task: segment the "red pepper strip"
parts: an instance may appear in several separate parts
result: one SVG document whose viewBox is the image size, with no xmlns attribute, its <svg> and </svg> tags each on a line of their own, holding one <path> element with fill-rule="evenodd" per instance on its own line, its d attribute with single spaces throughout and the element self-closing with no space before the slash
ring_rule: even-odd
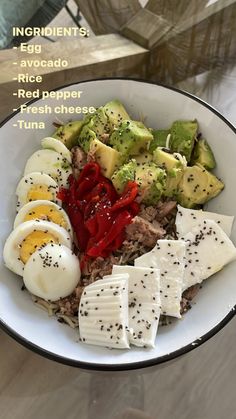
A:
<svg viewBox="0 0 236 419">
<path fill-rule="evenodd" d="M 87 247 L 87 249 L 94 246 L 97 243 L 106 235 L 111 227 L 114 220 L 110 215 L 108 211 L 108 209 L 106 209 L 104 213 L 104 211 L 97 212 L 94 217 L 92 217 L 85 222 L 85 225 L 88 229 L 92 237 L 90 237 Z"/>
<path fill-rule="evenodd" d="M 94 237 L 96 235 L 98 227 L 97 224 L 96 216 L 89 218 L 85 223 L 85 227 L 86 227 L 90 234 L 91 235 Z"/>
<path fill-rule="evenodd" d="M 136 182 L 130 181 L 127 184 L 125 189 L 123 193 L 120 197 L 115 203 L 112 207 L 111 211 L 116 211 L 116 210 L 124 207 L 128 205 L 132 202 L 133 202 L 137 195 L 138 191 L 138 186 Z"/>
<path fill-rule="evenodd" d="M 95 179 L 93 179 L 85 178 L 79 185 L 77 189 L 77 198 L 80 199 L 86 199 L 85 197 L 91 190 L 92 189 L 96 186 L 97 182 Z"/>
<path fill-rule="evenodd" d="M 122 244 L 125 239 L 125 232 L 123 229 L 123 231 L 119 233 L 119 234 L 115 239 L 115 240 L 105 249 L 109 251 L 109 253 L 115 250 L 116 250 L 121 247 Z"/>
<path fill-rule="evenodd" d="M 83 220 L 83 216 L 80 211 L 73 206 L 68 205 L 67 210 L 67 212 L 71 221 L 74 230 L 77 238 L 79 247 L 82 251 L 86 249 L 89 237 L 89 233 L 87 229 L 85 228 Z"/>
<path fill-rule="evenodd" d="M 98 229 L 96 234 L 94 238 L 96 244 L 97 243 L 104 237 L 105 233 L 106 235 L 112 226 L 113 222 L 112 216 L 111 218 L 110 213 L 107 208 L 104 213 L 102 210 L 100 213 L 98 213 L 96 217 L 97 221 Z"/>
<path fill-rule="evenodd" d="M 96 257 L 100 256 L 104 249 L 106 249 L 113 241 L 119 234 L 123 229 L 125 226 L 131 222 L 132 218 L 131 214 L 126 210 L 125 210 L 118 214 L 117 216 L 113 223 L 111 228 L 107 234 L 105 235 L 103 239 L 102 239 L 87 251 L 87 255 L 94 257 Z"/>
<path fill-rule="evenodd" d="M 139 204 L 135 201 L 134 201 L 130 203 L 128 207 L 128 209 L 131 213 L 134 218 L 137 214 L 138 214 L 140 209 Z"/>
<path fill-rule="evenodd" d="M 77 196 L 79 199 L 83 199 L 85 194 L 89 192 L 97 184 L 100 177 L 100 167 L 97 163 L 93 162 L 86 164 L 81 172 L 77 182 L 78 187 L 77 188 Z"/>
<path fill-rule="evenodd" d="M 68 191 L 64 188 L 60 188 L 58 192 L 57 193 L 57 198 L 64 202 L 67 202 L 68 200 Z"/>
<path fill-rule="evenodd" d="M 100 173 L 100 167 L 97 163 L 93 162 L 86 164 L 80 174 L 77 183 L 78 181 L 78 186 L 85 178 L 89 179 L 98 180 Z"/>
</svg>

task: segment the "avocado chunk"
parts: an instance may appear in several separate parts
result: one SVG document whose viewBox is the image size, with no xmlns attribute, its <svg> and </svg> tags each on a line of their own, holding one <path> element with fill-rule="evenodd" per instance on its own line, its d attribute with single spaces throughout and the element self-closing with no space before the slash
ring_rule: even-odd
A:
<svg viewBox="0 0 236 419">
<path fill-rule="evenodd" d="M 135 161 L 136 159 L 137 165 L 150 162 L 153 161 L 153 155 L 147 152 L 141 154 L 140 155 L 134 156 Z"/>
<path fill-rule="evenodd" d="M 177 152 L 185 156 L 188 163 L 190 160 L 195 141 L 197 133 L 198 125 L 196 120 L 190 121 L 183 121 L 179 120 L 174 122 L 171 127 L 170 132 L 171 136 L 169 145 L 172 152 Z"/>
<path fill-rule="evenodd" d="M 153 160 L 157 165 L 161 167 L 167 171 L 169 171 L 175 168 L 182 168 L 183 164 L 171 153 L 169 153 L 160 148 L 156 148 L 156 149 L 153 153 Z"/>
<path fill-rule="evenodd" d="M 170 132 L 169 130 L 152 130 L 153 139 L 150 144 L 149 148 L 149 152 L 152 153 L 158 147 L 166 147 L 166 141 L 167 137 Z"/>
<path fill-rule="evenodd" d="M 95 133 L 96 137 L 100 140 L 102 141 L 102 136 L 110 131 L 110 127 L 108 121 L 108 119 L 104 111 L 104 107 L 101 107 L 96 110 L 96 112 L 91 115 L 86 116 L 84 120 L 84 126 L 85 126 Z"/>
<path fill-rule="evenodd" d="M 113 128 L 118 126 L 124 120 L 129 120 L 130 118 L 124 107 L 121 103 L 121 102 L 117 100 L 115 100 L 108 102 L 104 107 L 104 111 L 108 119 L 111 129 L 112 131 L 113 129 Z"/>
<path fill-rule="evenodd" d="M 115 172 L 111 178 L 113 184 L 116 190 L 119 194 L 122 193 L 128 181 L 134 181 L 135 179 L 135 173 L 137 165 L 135 160 L 131 160 L 131 161 L 127 163 L 122 166 L 116 171 Z"/>
<path fill-rule="evenodd" d="M 90 149 L 90 145 L 93 140 L 97 139 L 96 136 L 96 134 L 87 126 L 89 125 L 84 125 L 84 126 L 81 131 L 78 140 L 78 144 L 84 151 L 84 152 L 88 153 Z"/>
<path fill-rule="evenodd" d="M 167 174 L 166 182 L 163 193 L 164 195 L 169 197 L 174 196 L 177 194 L 179 184 L 183 174 L 183 163 L 171 153 L 163 151 L 161 148 L 157 148 L 153 154 L 153 160 L 157 165 L 165 170 Z"/>
<path fill-rule="evenodd" d="M 178 194 L 179 185 L 183 175 L 183 168 L 174 168 L 167 172 L 166 184 L 163 190 L 163 195 L 167 197 L 176 197 Z"/>
<path fill-rule="evenodd" d="M 179 185 L 179 190 L 177 198 L 178 202 L 183 206 L 189 208 L 193 208 L 197 205 L 201 205 L 205 203 L 211 199 L 219 194 L 224 187 L 224 184 L 214 175 L 208 171 L 202 166 L 198 164 L 191 167 L 185 167 L 183 175 Z"/>
<path fill-rule="evenodd" d="M 148 163 L 144 163 L 139 165 L 136 169 L 135 180 L 139 187 L 139 195 L 143 203 L 150 205 L 155 205 L 159 200 L 163 192 L 165 186 L 166 178 L 166 174 L 164 170 L 159 168 L 155 163 L 152 162 Z"/>
<path fill-rule="evenodd" d="M 149 146 L 149 144 L 153 137 L 151 133 L 145 126 L 142 122 L 133 121 L 129 120 L 124 120 L 117 129 L 114 130 L 110 137 L 109 143 L 118 151 L 122 153 L 125 156 L 138 155 L 145 151 Z"/>
<path fill-rule="evenodd" d="M 116 150 L 106 145 L 100 141 L 96 139 L 93 139 L 90 144 L 90 148 L 89 152 L 93 157 L 98 164 L 100 165 L 102 174 L 106 177 L 110 179 L 114 172 L 122 163 L 122 155 Z"/>
<path fill-rule="evenodd" d="M 73 121 L 61 126 L 56 130 L 52 136 L 53 138 L 57 139 L 63 143 L 68 149 L 70 149 L 75 145 L 77 144 L 77 140 L 79 136 L 83 123 L 82 119 L 81 121 Z"/>
<path fill-rule="evenodd" d="M 199 163 L 200 164 L 208 170 L 211 170 L 215 168 L 216 164 L 215 158 L 211 148 L 205 139 L 202 139 L 198 140 L 194 148 L 192 157 L 191 161 L 193 165 L 194 164 Z"/>
</svg>

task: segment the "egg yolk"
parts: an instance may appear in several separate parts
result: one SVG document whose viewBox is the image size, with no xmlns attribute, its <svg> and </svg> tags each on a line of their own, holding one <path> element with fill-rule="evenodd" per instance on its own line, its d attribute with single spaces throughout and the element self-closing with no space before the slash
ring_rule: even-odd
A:
<svg viewBox="0 0 236 419">
<path fill-rule="evenodd" d="M 33 253 L 40 247 L 49 243 L 54 243 L 58 244 L 59 240 L 54 236 L 47 231 L 48 230 L 44 231 L 36 230 L 38 231 L 34 231 L 27 236 L 22 242 L 20 246 L 20 250 L 19 254 L 21 261 L 25 264 Z"/>
<path fill-rule="evenodd" d="M 36 184 L 31 187 L 27 194 L 27 200 L 28 202 L 38 200 L 49 200 L 49 201 L 53 199 L 53 195 L 51 191 L 51 186 Z"/>
<path fill-rule="evenodd" d="M 52 206 L 46 205 L 39 205 L 39 206 L 32 208 L 32 210 L 27 213 L 23 221 L 27 221 L 36 219 L 40 219 L 53 222 L 57 224 L 66 229 L 68 228 L 68 226 L 65 220 L 61 211 L 57 209 Z"/>
</svg>

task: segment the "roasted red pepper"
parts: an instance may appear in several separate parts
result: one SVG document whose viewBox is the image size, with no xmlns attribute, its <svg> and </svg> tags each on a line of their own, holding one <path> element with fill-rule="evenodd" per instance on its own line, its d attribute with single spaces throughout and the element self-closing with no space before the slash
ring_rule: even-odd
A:
<svg viewBox="0 0 236 419">
<path fill-rule="evenodd" d="M 137 183 L 133 181 L 129 181 L 127 184 L 123 193 L 120 197 L 114 204 L 112 207 L 112 211 L 116 211 L 118 209 L 123 208 L 127 206 L 134 201 L 138 193 L 138 187 Z"/>
<path fill-rule="evenodd" d="M 138 188 L 136 182 L 128 182 L 123 194 L 119 196 L 116 191 L 111 182 L 101 174 L 100 166 L 96 163 L 91 162 L 85 165 L 77 181 L 72 175 L 69 178 L 69 188 L 60 190 L 57 197 L 64 202 L 70 219 L 75 232 L 80 250 L 84 252 L 83 260 L 85 264 L 89 257 L 108 256 L 111 252 L 118 249 L 122 244 L 125 238 L 125 227 L 131 222 L 133 217 L 138 214 L 139 208 L 138 203 L 134 201 L 138 192 Z"/>
<path fill-rule="evenodd" d="M 109 231 L 103 238 L 87 251 L 87 255 L 94 257 L 100 256 L 102 251 L 104 250 L 114 241 L 124 228 L 127 225 L 131 222 L 132 218 L 131 214 L 127 211 L 125 210 L 118 214 L 113 223 Z"/>
</svg>

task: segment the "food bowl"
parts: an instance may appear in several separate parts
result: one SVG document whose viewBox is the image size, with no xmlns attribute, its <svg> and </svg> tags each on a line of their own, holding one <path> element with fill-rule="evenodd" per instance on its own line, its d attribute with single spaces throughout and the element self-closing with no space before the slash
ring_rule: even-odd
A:
<svg viewBox="0 0 236 419">
<path fill-rule="evenodd" d="M 195 299 L 191 310 L 186 313 L 181 320 L 174 320 L 165 327 L 159 327 L 156 342 L 156 347 L 152 349 L 136 348 L 129 350 L 112 350 L 80 343 L 77 331 L 59 323 L 54 317 L 49 318 L 48 314 L 32 303 L 29 293 L 21 291 L 22 281 L 3 266 L 2 251 L 5 240 L 12 229 L 16 203 L 15 190 L 27 159 L 38 147 L 42 138 L 51 135 L 54 129 L 52 123 L 60 119 L 65 122 L 81 118 L 77 115 L 43 114 L 23 113 L 15 112 L 1 124 L 1 155 L 0 176 L 1 180 L 0 191 L 1 200 L 0 213 L 0 256 L 1 260 L 0 275 L 0 325 L 9 335 L 28 348 L 48 358 L 66 364 L 83 368 L 101 370 L 125 370 L 146 367 L 168 361 L 196 348 L 215 334 L 234 316 L 236 300 L 236 262 L 232 263 L 206 281 Z M 167 128 L 175 119 L 197 119 L 202 133 L 213 149 L 217 163 L 216 173 L 224 182 L 226 186 L 223 192 L 206 206 L 208 210 L 230 215 L 236 214 L 236 201 L 234 191 L 234 183 L 236 176 L 235 156 L 236 152 L 235 129 L 220 113 L 198 98 L 182 91 L 164 86 L 136 80 L 120 79 L 108 79 L 83 82 L 64 87 L 57 90 L 82 91 L 80 99 L 68 99 L 64 102 L 67 106 L 98 107 L 115 98 L 121 101 L 133 119 L 145 118 L 145 125 L 155 128 Z M 26 121 L 28 126 L 33 122 L 45 122 L 45 129 L 20 129 L 14 126 L 19 119 Z M 29 102 L 27 106 L 41 106 L 46 105 L 54 107 L 61 103 L 52 98 Z M 233 227 L 231 239 L 236 244 L 236 226 Z"/>
</svg>

